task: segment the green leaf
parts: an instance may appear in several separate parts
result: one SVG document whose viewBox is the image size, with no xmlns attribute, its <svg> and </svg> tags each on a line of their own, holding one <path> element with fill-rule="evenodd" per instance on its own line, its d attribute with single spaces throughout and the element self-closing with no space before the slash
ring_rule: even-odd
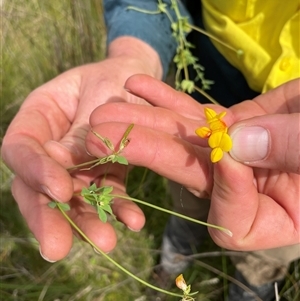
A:
<svg viewBox="0 0 300 301">
<path fill-rule="evenodd" d="M 108 204 L 110 204 L 113 198 L 112 196 L 108 195 L 107 195 L 101 194 L 103 195 L 99 195 L 99 199 L 98 202 L 99 204 L 99 202 L 103 204 L 102 206 Z"/>
<path fill-rule="evenodd" d="M 69 211 L 70 209 L 70 208 L 69 204 L 63 203 L 56 204 L 58 203 L 54 201 L 52 201 L 48 203 L 48 206 L 53 209 L 59 206 L 63 211 Z"/>
<path fill-rule="evenodd" d="M 89 189 L 85 187 L 83 188 L 82 188 L 81 192 L 81 196 L 83 196 L 87 194 L 89 194 L 91 189 L 89 187 Z"/>
<path fill-rule="evenodd" d="M 70 209 L 70 208 L 69 204 L 65 203 L 59 203 L 60 208 L 64 211 L 69 211 Z"/>
<path fill-rule="evenodd" d="M 112 210 L 110 206 L 111 205 L 106 204 L 106 205 L 101 206 L 101 209 L 106 211 L 107 212 L 111 214 L 113 214 Z"/>
<path fill-rule="evenodd" d="M 184 17 L 180 20 L 182 28 L 185 33 L 189 33 L 191 31 L 191 27 L 189 26 L 189 22 L 187 17 Z"/>
<path fill-rule="evenodd" d="M 178 23 L 177 22 L 173 22 L 171 25 L 171 27 L 173 31 L 177 31 L 178 29 Z"/>
<path fill-rule="evenodd" d="M 180 62 L 180 58 L 179 54 L 176 54 L 173 59 L 173 62 L 176 63 Z"/>
<path fill-rule="evenodd" d="M 193 81 L 184 79 L 183 81 L 182 79 L 181 86 L 181 87 L 183 91 L 187 91 L 188 93 L 192 93 L 194 90 L 194 83 Z"/>
<path fill-rule="evenodd" d="M 101 189 L 102 189 L 102 193 L 106 195 L 107 194 L 111 193 L 113 190 L 113 186 L 102 186 Z"/>
<path fill-rule="evenodd" d="M 93 206 L 94 206 L 97 201 L 97 195 L 84 195 L 83 198 L 84 201 L 89 204 Z"/>
<path fill-rule="evenodd" d="M 187 41 L 185 43 L 185 47 L 188 48 L 195 48 L 195 46 L 191 43 Z"/>
<path fill-rule="evenodd" d="M 126 158 L 122 156 L 117 156 L 117 158 L 116 158 L 118 163 L 124 165 L 128 165 L 128 162 Z"/>
<path fill-rule="evenodd" d="M 97 209 L 99 218 L 101 221 L 105 223 L 106 221 L 107 223 L 107 215 L 104 210 L 102 210 L 99 206 Z"/>
<path fill-rule="evenodd" d="M 87 188 L 86 187 L 82 188 L 81 194 L 89 194 L 93 192 L 97 189 L 97 186 L 94 182 L 92 185 Z"/>
<path fill-rule="evenodd" d="M 167 12 L 166 11 L 167 4 L 163 3 L 159 3 L 158 6 L 159 11 L 163 13 Z"/>
<path fill-rule="evenodd" d="M 111 163 L 116 163 L 118 158 L 118 156 L 114 155 L 114 158 L 113 156 L 111 161 L 113 162 Z"/>
<path fill-rule="evenodd" d="M 57 206 L 56 202 L 52 201 L 47 204 L 50 208 L 52 208 L 53 209 L 57 207 Z"/>
</svg>

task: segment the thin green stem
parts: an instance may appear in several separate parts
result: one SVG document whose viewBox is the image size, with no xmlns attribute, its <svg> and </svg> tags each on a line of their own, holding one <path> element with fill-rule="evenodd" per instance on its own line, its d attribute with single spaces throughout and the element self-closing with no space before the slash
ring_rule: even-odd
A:
<svg viewBox="0 0 300 301">
<path fill-rule="evenodd" d="M 123 195 L 115 195 L 111 194 L 110 196 L 114 198 L 120 198 L 128 200 L 145 205 L 169 214 L 174 215 L 176 216 L 190 221 L 196 223 L 209 227 L 217 229 L 222 231 L 228 235 L 232 237 L 232 235 L 233 235 L 231 231 L 223 227 L 211 224 L 201 221 L 195 219 L 176 212 L 163 208 L 160 207 L 150 203 L 134 198 L 130 197 L 127 197 Z"/>
<path fill-rule="evenodd" d="M 214 104 L 219 105 L 220 105 L 217 101 L 208 94 L 203 90 L 196 86 L 194 86 L 194 89 L 204 96 L 210 101 Z"/>
<path fill-rule="evenodd" d="M 184 74 L 186 80 L 189 80 L 189 74 L 186 62 L 186 60 L 183 54 L 183 50 L 185 49 L 185 42 L 186 44 L 185 34 L 182 27 L 182 23 L 181 21 L 182 17 L 181 15 L 177 4 L 176 1 L 172 0 L 171 2 L 177 19 L 178 20 L 177 25 L 178 23 L 178 30 L 180 39 L 179 43 L 180 41 L 181 56 L 183 64 Z"/>
<path fill-rule="evenodd" d="M 217 38 L 204 30 L 200 28 L 189 23 L 187 25 L 192 29 L 196 31 L 201 33 L 201 34 L 205 35 L 214 40 L 220 44 L 221 44 L 231 50 L 235 52 L 239 55 L 242 53 L 242 50 L 238 49 L 236 49 L 230 45 Z"/>
<path fill-rule="evenodd" d="M 182 295 L 170 292 L 150 284 L 142 279 L 138 277 L 126 269 L 106 254 L 93 243 L 85 234 L 72 220 L 61 207 L 59 202 L 55 201 L 56 204 L 59 209 L 63 215 L 68 221 L 71 225 L 88 243 L 98 252 L 122 271 L 134 279 L 142 284 L 162 293 L 181 298 L 183 297 Z"/>
<path fill-rule="evenodd" d="M 143 13 L 148 14 L 158 14 L 162 12 L 160 10 L 154 11 L 152 11 L 141 9 L 137 7 L 132 6 L 128 6 L 127 9 L 128 10 L 132 10 Z"/>
<path fill-rule="evenodd" d="M 143 188 L 143 186 L 142 188 L 144 181 L 145 183 L 146 177 L 147 175 L 149 170 L 147 169 L 149 168 L 145 168 L 144 171 L 143 175 L 140 182 L 138 189 L 138 192 L 141 193 Z"/>
<path fill-rule="evenodd" d="M 229 274 L 227 272 L 227 257 L 223 254 L 222 255 L 222 270 L 225 274 Z M 223 287 L 225 288 L 223 292 L 224 294 L 224 301 L 226 298 L 226 294 L 227 296 L 226 292 L 228 283 L 227 278 L 223 277 Z M 222 249 L 222 253 L 225 251 L 223 247 Z"/>
<path fill-rule="evenodd" d="M 76 165 L 72 166 L 66 169 L 69 171 L 75 169 L 76 169 L 87 166 L 87 165 L 91 165 L 99 161 L 100 159 L 101 161 L 101 158 L 97 158 L 97 159 L 86 162 Z"/>
<path fill-rule="evenodd" d="M 171 24 L 174 22 L 174 21 L 171 15 L 168 11 L 169 10 L 166 10 L 162 11 L 166 14 Z M 159 6 L 160 6 L 164 5 L 162 1 L 160 0 L 158 0 Z"/>
</svg>

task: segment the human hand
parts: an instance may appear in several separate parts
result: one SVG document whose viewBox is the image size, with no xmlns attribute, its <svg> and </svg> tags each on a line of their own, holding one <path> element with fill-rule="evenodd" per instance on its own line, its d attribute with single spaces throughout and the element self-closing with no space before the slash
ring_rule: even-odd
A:
<svg viewBox="0 0 300 301">
<path fill-rule="evenodd" d="M 194 130 L 206 124 L 202 106 L 183 93 L 177 92 L 163 83 L 142 75 L 130 77 L 125 86 L 131 93 L 145 99 L 156 107 L 147 107 L 130 104 L 108 104 L 101 106 L 94 111 L 90 119 L 91 126 L 99 133 L 108 133 L 112 137 L 116 137 L 125 130 L 129 123 L 136 124 L 131 133 L 132 140 L 123 153 L 131 164 L 145 166 L 174 181 L 179 182 L 199 197 L 211 197 L 211 206 L 208 222 L 222 226 L 234 232 L 232 238 L 219 231 L 209 229 L 211 235 L 217 244 L 229 249 L 244 250 L 264 249 L 299 243 L 299 173 L 299 134 L 299 102 L 297 102 L 299 81 L 293 81 L 276 89 L 258 97 L 252 101 L 247 101 L 228 109 L 212 105 L 206 105 L 218 112 L 227 111 L 225 118 L 226 123 L 233 126 L 228 130 L 233 136 L 233 155 L 237 156 L 241 148 L 240 135 L 236 134 L 241 125 L 259 125 L 267 128 L 272 142 L 264 159 L 260 161 L 253 161 L 242 164 L 226 153 L 222 160 L 216 164 L 211 163 L 209 157 L 210 151 L 207 147 L 207 142 L 194 134 Z M 94 137 L 88 133 L 86 146 L 89 152 L 102 157 L 103 153 Z M 280 156 L 286 147 L 285 143 L 289 143 L 289 154 L 284 155 L 288 163 L 283 164 Z M 250 150 L 246 150 L 247 158 L 251 157 Z M 283 123 L 287 125 L 284 132 L 281 128 Z M 253 144 L 251 149 L 256 150 Z"/>
<path fill-rule="evenodd" d="M 70 175 L 65 168 L 94 159 L 85 151 L 85 135 L 90 130 L 89 117 L 94 108 L 105 102 L 129 102 L 146 104 L 145 101 L 129 94 L 123 89 L 124 82 L 131 75 L 138 72 L 145 72 L 157 77 L 161 77 L 161 68 L 157 54 L 149 46 L 134 38 L 127 37 L 115 40 L 110 46 L 108 59 L 101 62 L 82 66 L 68 71 L 64 73 L 38 88 L 27 97 L 10 126 L 4 138 L 2 146 L 2 157 L 15 174 L 15 178 L 12 185 L 12 192 L 17 202 L 21 212 L 39 243 L 42 256 L 49 261 L 56 261 L 64 257 L 68 254 L 72 244 L 72 230 L 70 226 L 58 210 L 51 209 L 47 205 L 51 199 L 71 203 L 70 216 L 88 237 L 105 252 L 112 250 L 116 244 L 116 236 L 112 226 L 108 223 L 102 223 L 99 219 L 96 212 L 89 206 L 72 197 L 74 193 L 80 191 L 83 186 L 89 186 L 91 182 L 99 183 L 107 168 L 98 167 L 90 171 L 74 172 Z M 142 211 L 131 202 L 122 200 L 115 200 L 113 207 L 114 213 L 118 219 L 132 229 L 138 231 L 144 224 L 144 217 Z M 113 165 L 106 176 L 106 185 L 113 185 L 115 193 L 126 194 L 123 182 L 126 172 L 125 167 Z"/>
</svg>

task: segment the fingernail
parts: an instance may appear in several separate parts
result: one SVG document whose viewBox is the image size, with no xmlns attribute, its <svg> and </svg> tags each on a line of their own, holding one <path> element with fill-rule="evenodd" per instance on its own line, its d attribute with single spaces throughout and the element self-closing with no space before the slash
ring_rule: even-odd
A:
<svg viewBox="0 0 300 301">
<path fill-rule="evenodd" d="M 86 154 L 90 156 L 91 157 L 96 157 L 93 155 L 89 152 L 88 151 L 85 147 L 85 150 Z"/>
<path fill-rule="evenodd" d="M 43 185 L 41 185 L 41 188 L 42 192 L 43 192 L 47 195 L 52 199 L 58 201 L 60 201 L 60 199 L 53 194 L 47 186 Z"/>
<path fill-rule="evenodd" d="M 50 263 L 53 263 L 57 261 L 51 260 L 44 255 L 41 250 L 41 248 L 39 245 L 39 251 L 42 258 L 46 261 Z"/>
<path fill-rule="evenodd" d="M 136 230 L 137 229 L 133 229 L 128 226 L 127 227 L 128 229 L 132 231 L 137 233 L 140 232 L 140 229 Z"/>
<path fill-rule="evenodd" d="M 100 253 L 97 249 L 93 247 L 94 252 L 100 255 L 102 255 L 102 253 Z M 105 254 L 109 254 L 111 252 L 105 252 Z"/>
<path fill-rule="evenodd" d="M 131 90 L 127 89 L 129 88 L 124 87 L 123 88 L 126 92 L 131 93 Z"/>
<path fill-rule="evenodd" d="M 237 128 L 234 132 L 230 134 L 231 138 L 232 138 L 233 146 L 230 152 L 231 155 L 235 160 L 247 163 L 247 162 L 251 162 L 263 160 L 268 154 L 270 145 L 269 136 L 269 132 L 265 128 L 258 126 L 250 126 L 248 127 L 241 127 Z"/>
</svg>

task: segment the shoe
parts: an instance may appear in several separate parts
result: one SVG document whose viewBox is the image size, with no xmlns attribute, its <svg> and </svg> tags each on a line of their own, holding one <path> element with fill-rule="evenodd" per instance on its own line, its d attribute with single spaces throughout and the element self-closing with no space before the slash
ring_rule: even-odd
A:
<svg viewBox="0 0 300 301">
<path fill-rule="evenodd" d="M 175 217 L 171 217 L 166 227 L 165 232 L 163 237 L 161 258 L 160 259 L 160 268 L 155 271 L 154 277 L 156 277 L 155 281 L 157 286 L 165 288 L 168 290 L 174 283 L 176 277 L 189 267 L 192 261 L 189 255 L 193 254 L 194 249 L 192 245 L 192 241 L 201 242 L 206 237 L 206 233 L 203 232 L 199 225 L 191 223 L 187 223 L 185 220 L 181 220 Z M 236 280 L 242 284 L 239 286 L 235 283 L 231 283 L 229 287 L 229 293 L 226 301 L 255 301 L 259 300 L 266 301 L 275 301 L 275 292 L 274 283 L 270 283 L 260 286 L 253 286 L 249 284 L 240 272 L 236 270 L 235 275 Z M 164 300 L 163 297 L 159 297 L 154 301 L 160 301 Z M 278 286 L 283 285 L 283 280 L 278 282 Z"/>
<path fill-rule="evenodd" d="M 167 224 L 163 237 L 161 256 L 160 263 L 163 268 L 168 274 L 177 276 L 183 272 L 192 262 L 188 255 L 194 254 L 196 250 L 204 239 L 208 236 L 207 229 L 201 225 L 190 222 L 174 216 L 171 216 Z"/>
<path fill-rule="evenodd" d="M 235 283 L 231 283 L 229 287 L 229 292 L 227 301 L 255 301 L 259 300 L 266 301 L 271 301 L 275 300 L 275 292 L 274 283 L 268 283 L 261 286 L 256 286 L 250 285 L 240 272 L 236 270 L 235 275 L 235 279 L 248 288 L 250 290 L 247 290 L 239 286 Z M 280 280 L 282 281 L 278 281 L 278 286 L 282 285 L 284 280 Z"/>
<path fill-rule="evenodd" d="M 189 267 L 192 261 L 188 256 L 194 253 L 195 249 L 195 242 L 201 242 L 208 235 L 205 227 L 199 225 L 174 216 L 171 216 L 166 226 L 161 247 L 161 256 L 159 264 L 154 270 L 152 276 L 152 284 L 165 290 L 169 290 L 175 287 L 175 281 L 176 277 Z M 146 300 L 149 301 L 164 301 L 168 296 L 147 287 L 145 294 Z"/>
</svg>

